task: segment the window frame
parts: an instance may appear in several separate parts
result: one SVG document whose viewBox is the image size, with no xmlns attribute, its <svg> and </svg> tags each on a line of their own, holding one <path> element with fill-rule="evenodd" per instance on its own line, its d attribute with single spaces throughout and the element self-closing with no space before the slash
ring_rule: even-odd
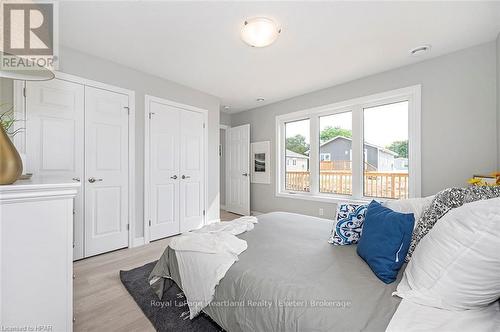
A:
<svg viewBox="0 0 500 332">
<path fill-rule="evenodd" d="M 363 110 L 367 108 L 405 101 L 408 101 L 409 180 L 409 198 L 421 197 L 421 84 L 347 100 L 340 102 L 294 112 L 276 116 L 276 182 L 275 193 L 277 197 L 291 198 L 324 202 L 368 202 L 376 197 L 364 197 L 363 182 L 364 139 L 363 135 L 364 125 L 363 121 L 364 117 Z M 319 117 L 330 115 L 352 111 L 352 195 L 341 195 L 319 192 L 319 162 L 320 158 L 319 143 Z M 310 151 L 309 156 L 310 188 L 309 192 L 290 191 L 285 189 L 286 180 L 285 123 L 310 119 Z M 375 198 L 381 200 L 392 200 L 389 198 Z"/>
</svg>

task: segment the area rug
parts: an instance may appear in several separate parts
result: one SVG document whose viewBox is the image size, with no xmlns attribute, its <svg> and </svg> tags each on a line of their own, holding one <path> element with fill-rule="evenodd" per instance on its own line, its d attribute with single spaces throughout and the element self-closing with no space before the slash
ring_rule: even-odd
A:
<svg viewBox="0 0 500 332">
<path fill-rule="evenodd" d="M 178 286 L 173 281 L 171 287 L 165 290 L 162 300 L 160 301 L 148 284 L 148 277 L 157 262 L 153 262 L 129 271 L 120 271 L 120 278 L 125 287 L 146 316 L 151 322 L 157 331 L 164 332 L 176 331 L 210 332 L 223 331 L 210 317 L 203 313 L 189 321 L 189 310 L 184 295 Z"/>
</svg>

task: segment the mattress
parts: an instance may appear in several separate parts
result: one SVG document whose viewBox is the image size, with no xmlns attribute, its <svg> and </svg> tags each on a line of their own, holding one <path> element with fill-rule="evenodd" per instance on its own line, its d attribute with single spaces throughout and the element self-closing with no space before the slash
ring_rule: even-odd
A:
<svg viewBox="0 0 500 332">
<path fill-rule="evenodd" d="M 214 299 L 204 311 L 225 330 L 233 332 L 244 331 L 384 331 L 388 325 L 400 302 L 399 298 L 391 296 L 402 276 L 402 268 L 395 283 L 386 285 L 375 276 L 367 265 L 356 253 L 356 246 L 332 246 L 327 241 L 333 221 L 297 214 L 276 212 L 259 216 L 259 222 L 252 231 L 241 234 L 239 237 L 247 241 L 248 249 L 239 256 L 239 260 L 229 270 L 216 288 Z M 152 286 L 159 297 L 172 280 L 182 289 L 182 281 L 179 276 L 175 252 L 168 247 L 151 273 L 150 279 L 157 280 Z"/>
</svg>

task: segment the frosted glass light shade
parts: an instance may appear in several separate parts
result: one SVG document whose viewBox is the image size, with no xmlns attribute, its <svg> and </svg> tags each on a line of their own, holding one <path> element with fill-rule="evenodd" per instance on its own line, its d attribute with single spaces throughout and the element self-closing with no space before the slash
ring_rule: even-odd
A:
<svg viewBox="0 0 500 332">
<path fill-rule="evenodd" d="M 253 47 L 263 47 L 268 46 L 274 42 L 280 34 L 281 30 L 274 21 L 268 18 L 262 17 L 257 17 L 246 20 L 242 29 L 241 33 L 241 37 L 244 42 Z"/>
</svg>

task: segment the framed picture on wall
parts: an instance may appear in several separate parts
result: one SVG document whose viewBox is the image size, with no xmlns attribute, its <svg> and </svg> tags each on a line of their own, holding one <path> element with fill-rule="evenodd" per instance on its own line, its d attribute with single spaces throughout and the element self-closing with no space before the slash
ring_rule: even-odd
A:
<svg viewBox="0 0 500 332">
<path fill-rule="evenodd" d="M 264 141 L 258 142 L 251 143 L 251 183 L 267 184 L 271 183 L 270 171 L 271 173 L 270 147 L 270 141 Z"/>
</svg>

